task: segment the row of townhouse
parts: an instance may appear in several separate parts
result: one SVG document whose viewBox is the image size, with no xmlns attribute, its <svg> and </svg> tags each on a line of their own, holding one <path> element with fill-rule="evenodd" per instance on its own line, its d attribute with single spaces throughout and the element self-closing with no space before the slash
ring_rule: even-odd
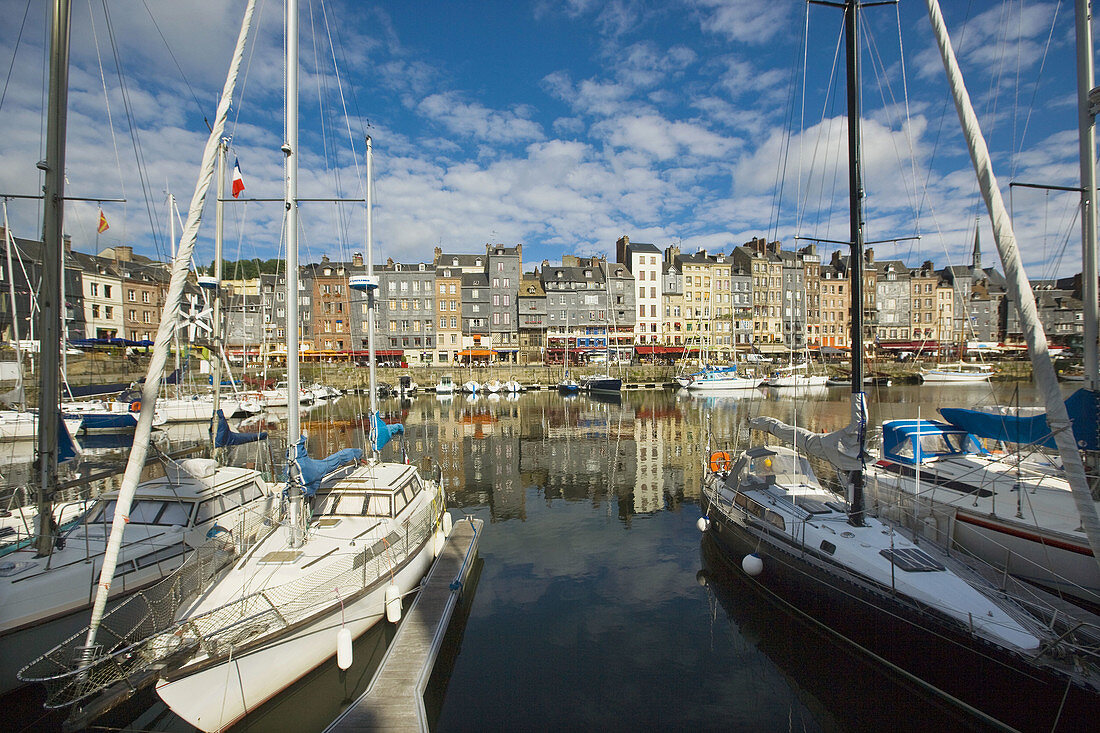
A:
<svg viewBox="0 0 1100 733">
<path fill-rule="evenodd" d="M 166 264 L 133 253 L 131 246 L 119 246 L 106 249 L 95 255 L 74 251 L 70 237 L 65 234 L 63 262 L 64 335 L 68 342 L 79 342 L 86 339 L 123 339 L 135 342 L 152 342 L 159 327 L 168 287 L 169 271 Z M 4 293 L 0 305 L 0 332 L 8 342 L 17 336 L 22 340 L 36 339 L 39 286 L 42 273 L 42 245 L 39 241 L 10 236 L 0 227 L 3 251 L 0 257 L 0 289 Z M 201 295 L 196 283 L 190 283 L 185 296 L 193 302 L 199 302 Z"/>
<path fill-rule="evenodd" d="M 390 260 L 377 266 L 376 351 L 382 360 L 441 365 L 477 360 L 559 364 L 604 355 L 612 359 L 670 356 L 694 350 L 727 359 L 739 351 L 784 352 L 825 346 L 849 347 L 851 262 L 839 250 L 824 259 L 813 244 L 789 251 L 778 242 L 755 238 L 725 254 L 684 253 L 678 248 L 631 242 L 625 235 L 616 242 L 616 261 L 565 254 L 559 266 L 544 260 L 529 272 L 523 271 L 522 246 L 486 245 L 484 253 L 446 253 L 437 247 L 432 262 L 400 263 Z M 899 260 L 875 261 L 873 249 L 866 250 L 863 272 L 865 340 L 886 349 L 926 349 L 963 342 L 1020 341 L 1019 313 L 1006 295 L 1004 278 L 993 268 L 982 267 L 980 245 L 976 238 L 970 265 L 936 269 L 929 260 L 914 268 Z M 155 338 L 168 286 L 168 267 L 120 245 L 93 255 L 74 251 L 65 237 L 65 333 L 68 340 L 119 338 L 141 342 Z M 368 348 L 367 296 L 348 287 L 350 277 L 367 273 L 363 257 L 357 254 L 346 262 L 322 260 L 300 267 L 297 298 L 301 350 L 306 356 L 365 358 Z M 226 343 L 237 353 L 286 353 L 286 273 L 223 283 Z M 7 338 L 33 339 L 42 244 L 4 234 L 4 247 L 13 242 L 10 268 L 6 252 L 0 263 L 0 331 Z M 1081 344 L 1083 325 L 1079 277 L 1034 282 L 1040 316 L 1053 343 L 1070 347 Z M 204 308 L 204 295 L 193 281 L 186 293 L 192 311 Z"/>
<path fill-rule="evenodd" d="M 374 268 L 379 280 L 376 349 L 381 359 L 438 365 L 487 360 L 526 364 L 584 360 L 602 353 L 613 359 L 682 355 L 686 350 L 728 359 L 738 352 L 783 353 L 821 347 L 849 348 L 851 261 L 838 250 L 824 260 L 814 244 L 788 251 L 781 244 L 756 237 L 726 254 L 682 253 L 679 248 L 632 242 L 624 235 L 616 244 L 616 262 L 566 254 L 558 266 L 545 261 L 523 273 L 522 246 L 487 245 L 484 254 L 449 254 L 437 248 L 432 263 L 385 263 Z M 982 268 L 977 241 L 971 265 L 935 269 L 930 261 L 913 268 L 898 260 L 875 261 L 873 249 L 866 250 L 862 271 L 865 342 L 887 350 L 934 349 L 962 342 L 1014 341 L 1021 337 L 1016 310 L 1005 296 L 1004 279 L 994 268 Z M 356 254 L 349 263 L 323 261 L 302 267 L 299 283 L 300 326 L 305 354 L 364 357 L 367 347 L 366 302 L 346 288 L 349 276 L 366 273 L 362 258 Z M 1041 315 L 1054 342 L 1070 345 L 1082 335 L 1079 287 L 1070 281 L 1036 281 Z M 253 340 L 283 341 L 282 277 L 266 276 L 252 305 L 241 309 L 240 317 L 256 317 Z"/>
</svg>

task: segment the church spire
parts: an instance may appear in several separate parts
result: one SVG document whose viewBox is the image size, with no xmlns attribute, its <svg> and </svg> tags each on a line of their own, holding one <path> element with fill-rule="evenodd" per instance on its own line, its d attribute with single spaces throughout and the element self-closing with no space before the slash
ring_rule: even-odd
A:
<svg viewBox="0 0 1100 733">
<path fill-rule="evenodd" d="M 980 217 L 976 217 L 975 232 L 974 242 L 972 256 L 972 271 L 976 274 L 980 274 L 982 270 L 980 243 Z"/>
</svg>

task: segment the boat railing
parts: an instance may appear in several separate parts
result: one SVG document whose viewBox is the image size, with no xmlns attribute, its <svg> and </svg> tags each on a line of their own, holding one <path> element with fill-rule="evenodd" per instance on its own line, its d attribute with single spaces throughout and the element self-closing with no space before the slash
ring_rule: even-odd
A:
<svg viewBox="0 0 1100 733">
<path fill-rule="evenodd" d="M 20 680 L 45 682 L 48 694 L 47 707 L 64 707 L 93 695 L 119 681 L 131 679 L 138 670 L 148 664 L 148 658 L 131 651 L 137 641 L 154 637 L 174 625 L 177 609 L 207 590 L 223 569 L 240 557 L 278 525 L 282 508 L 277 506 L 267 512 L 245 511 L 233 526 L 211 536 L 209 540 L 187 556 L 182 564 L 165 578 L 148 589 L 132 594 L 104 615 L 97 636 L 98 644 L 91 650 L 83 645 L 88 630 L 84 628 L 19 671 Z"/>
<path fill-rule="evenodd" d="M 442 501 L 432 501 L 407 523 L 362 550 L 345 555 L 343 562 L 331 563 L 324 573 L 309 573 L 299 580 L 263 589 L 181 623 L 175 622 L 176 611 L 184 604 L 183 590 L 168 587 L 156 593 L 164 602 L 137 607 L 144 614 L 128 633 L 113 624 L 112 642 L 103 644 L 90 652 L 82 648 L 83 631 L 21 670 L 20 679 L 44 683 L 47 688 L 46 708 L 66 707 L 119 684 L 130 684 L 129 680 L 186 662 L 199 651 L 213 658 L 298 622 L 347 600 L 401 564 L 432 536 L 443 510 Z M 104 640 L 110 614 L 106 616 L 98 638 Z M 240 556 L 224 550 L 229 561 Z"/>
</svg>

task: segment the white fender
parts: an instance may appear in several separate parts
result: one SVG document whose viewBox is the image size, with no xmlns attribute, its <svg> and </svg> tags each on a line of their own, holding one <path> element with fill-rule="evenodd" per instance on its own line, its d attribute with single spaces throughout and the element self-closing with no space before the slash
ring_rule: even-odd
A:
<svg viewBox="0 0 1100 733">
<path fill-rule="evenodd" d="M 387 587 L 385 597 L 386 616 L 388 621 L 395 624 L 400 621 L 402 612 L 401 594 L 398 586 L 394 583 L 390 583 Z"/>
<path fill-rule="evenodd" d="M 450 513 L 445 511 L 442 516 L 442 526 L 443 532 L 446 537 L 450 536 L 453 526 L 453 521 Z"/>
<path fill-rule="evenodd" d="M 341 627 L 337 635 L 337 661 L 338 667 L 342 670 L 347 670 L 353 664 L 353 649 L 351 631 L 345 627 Z"/>
</svg>

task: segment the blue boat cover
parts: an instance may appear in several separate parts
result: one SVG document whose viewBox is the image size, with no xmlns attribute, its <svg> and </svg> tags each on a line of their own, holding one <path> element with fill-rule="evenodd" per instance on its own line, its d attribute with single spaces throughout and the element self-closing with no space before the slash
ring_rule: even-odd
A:
<svg viewBox="0 0 1100 733">
<path fill-rule="evenodd" d="M 314 459 L 308 456 L 306 445 L 306 437 L 302 436 L 296 444 L 296 461 L 302 476 L 306 496 L 313 496 L 319 488 L 321 480 L 325 475 L 339 466 L 349 462 L 357 460 L 362 457 L 362 450 L 353 448 L 343 449 L 323 459 Z"/>
<path fill-rule="evenodd" d="M 1057 449 L 1054 437 L 1047 423 L 1045 414 L 1026 416 L 1003 415 L 962 408 L 940 408 L 939 412 L 951 424 L 979 437 L 1026 445 L 1036 445 L 1052 449 Z M 1096 392 L 1080 388 L 1068 398 L 1065 403 L 1072 425 L 1073 432 L 1077 445 L 1081 450 L 1098 450 L 1098 421 L 1097 410 L 1100 405 Z"/>
<path fill-rule="evenodd" d="M 216 427 L 214 443 L 215 447 L 223 447 L 239 445 L 262 440 L 267 438 L 267 433 L 263 431 L 255 433 L 238 433 L 231 430 L 225 417 L 222 410 L 220 408 L 215 414 L 215 423 Z"/>
<path fill-rule="evenodd" d="M 379 415 L 376 412 L 374 416 L 376 430 L 375 449 L 380 451 L 392 438 L 395 435 L 403 434 L 404 430 L 403 425 L 399 423 L 387 424 L 382 421 Z"/>
<path fill-rule="evenodd" d="M 921 463 L 923 459 L 939 455 L 961 455 L 967 453 L 988 454 L 986 450 L 978 444 L 976 440 L 964 431 L 950 424 L 925 420 L 891 420 L 883 423 L 882 427 L 883 443 L 883 452 L 886 457 L 897 462 L 913 465 Z"/>
</svg>

